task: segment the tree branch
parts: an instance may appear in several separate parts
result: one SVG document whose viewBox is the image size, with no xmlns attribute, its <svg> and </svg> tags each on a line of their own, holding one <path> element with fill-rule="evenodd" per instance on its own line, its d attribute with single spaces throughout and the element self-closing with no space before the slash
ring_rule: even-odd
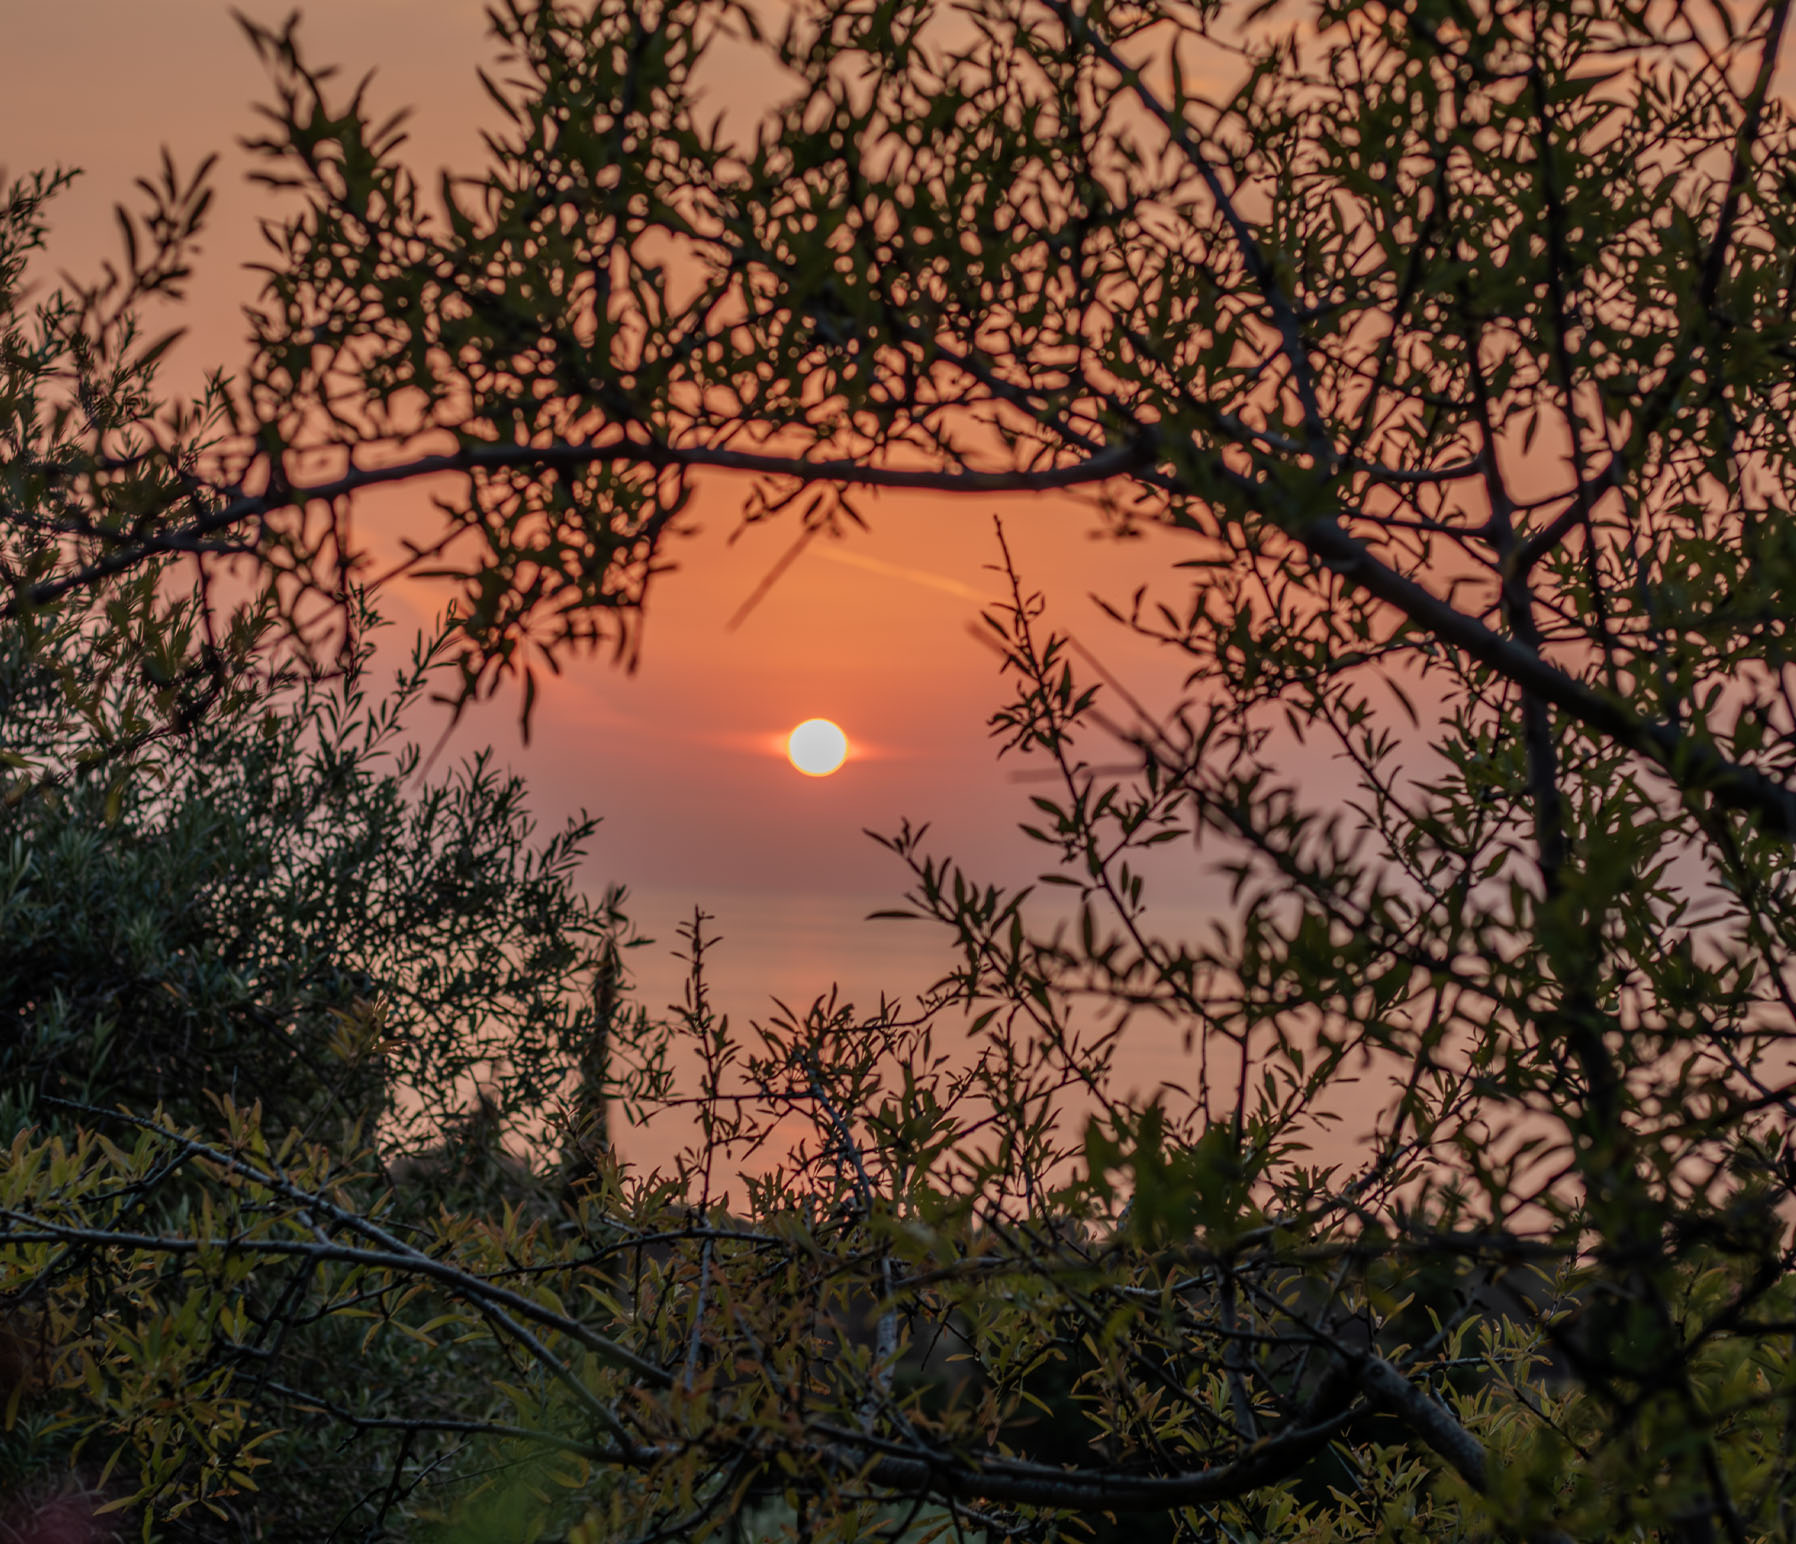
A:
<svg viewBox="0 0 1796 1544">
<path fill-rule="evenodd" d="M 974 493 L 1037 492 L 1077 487 L 1144 469 L 1149 459 L 1142 444 L 1114 446 L 1073 464 L 1035 471 L 941 471 L 883 466 L 849 460 L 812 461 L 797 457 L 639 441 L 621 437 L 600 442 L 564 442 L 543 446 L 479 445 L 375 468 L 352 468 L 338 477 L 296 486 L 279 479 L 261 494 L 241 494 L 175 531 L 139 538 L 63 577 L 32 586 L 0 607 L 0 620 L 55 601 L 71 592 L 139 566 L 155 556 L 193 551 L 195 542 L 282 509 L 331 502 L 369 488 L 438 476 L 521 469 L 543 472 L 615 464 L 653 468 L 711 469 L 867 487 Z M 660 528 L 648 526 L 642 535 L 652 541 Z"/>
</svg>

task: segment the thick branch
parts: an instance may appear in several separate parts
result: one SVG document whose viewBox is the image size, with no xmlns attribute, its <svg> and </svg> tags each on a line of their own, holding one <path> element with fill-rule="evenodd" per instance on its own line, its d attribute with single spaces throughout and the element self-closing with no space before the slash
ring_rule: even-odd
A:
<svg viewBox="0 0 1796 1544">
<path fill-rule="evenodd" d="M 1133 1475 L 1110 1469 L 1064 1469 L 1012 1459 L 993 1458 L 978 1466 L 945 1455 L 911 1456 L 902 1452 L 885 1453 L 868 1465 L 846 1444 L 835 1456 L 841 1464 L 859 1469 L 871 1483 L 896 1492 L 1088 1512 L 1155 1512 L 1233 1499 L 1288 1478 L 1324 1449 L 1349 1420 L 1352 1410 L 1345 1410 L 1257 1443 L 1236 1462 L 1170 1475 Z"/>
<path fill-rule="evenodd" d="M 1448 1463 L 1469 1487 L 1481 1495 L 1488 1494 L 1489 1478 L 1487 1456 L 1481 1442 L 1463 1426 L 1443 1402 L 1411 1383 L 1389 1362 L 1377 1356 L 1366 1356 L 1355 1369 L 1360 1385 L 1371 1400 L 1393 1414 Z M 1533 1544 L 1571 1544 L 1567 1537 L 1554 1528 L 1533 1533 Z"/>
<path fill-rule="evenodd" d="M 1762 127 L 1764 110 L 1775 74 L 1791 0 L 1776 0 L 1757 72 L 1735 148 L 1728 183 L 1712 243 L 1706 256 L 1698 289 L 1698 301 L 1705 311 L 1712 309 L 1717 296 L 1740 207 Z"/>
<path fill-rule="evenodd" d="M 1412 579 L 1382 563 L 1329 516 L 1298 525 L 1291 533 L 1319 562 L 1362 591 L 1388 603 L 1434 636 L 1660 767 L 1682 790 L 1705 793 L 1719 805 L 1747 814 L 1766 833 L 1796 839 L 1796 792 L 1755 768 L 1732 761 L 1667 724 L 1641 719 L 1611 696 L 1562 671 L 1538 654 L 1452 606 Z"/>
<path fill-rule="evenodd" d="M 983 472 L 899 468 L 849 460 L 822 460 L 702 447 L 681 447 L 620 437 L 598 442 L 562 442 L 549 445 L 478 445 L 374 468 L 353 468 L 335 478 L 297 486 L 278 479 L 273 487 L 257 494 L 242 494 L 170 532 L 139 538 L 63 577 L 33 586 L 0 608 L 3 620 L 138 566 L 155 556 L 193 551 L 193 543 L 284 509 L 331 502 L 370 488 L 438 476 L 522 469 L 541 473 L 607 464 L 655 468 L 711 469 L 878 488 L 977 493 L 1053 491 L 1101 482 L 1145 467 L 1148 458 L 1142 445 L 1115 446 L 1074 463 L 1044 469 Z"/>
</svg>

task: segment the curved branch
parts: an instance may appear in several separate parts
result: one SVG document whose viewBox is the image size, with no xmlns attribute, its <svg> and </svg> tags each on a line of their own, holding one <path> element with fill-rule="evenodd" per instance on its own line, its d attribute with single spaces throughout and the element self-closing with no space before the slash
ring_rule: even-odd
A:
<svg viewBox="0 0 1796 1544">
<path fill-rule="evenodd" d="M 31 586 L 0 607 L 0 621 L 53 602 L 74 591 L 132 569 L 159 555 L 193 552 L 195 543 L 281 510 L 334 501 L 366 489 L 436 476 L 520 469 L 542 472 L 614 464 L 655 468 L 710 469 L 867 487 L 963 493 L 1039 492 L 1079 487 L 1145 469 L 1151 459 L 1145 443 L 1113 446 L 1071 464 L 1038 470 L 949 471 L 882 466 L 842 459 L 812 461 L 799 457 L 640 441 L 621 437 L 598 442 L 564 442 L 548 445 L 478 445 L 374 468 L 356 468 L 317 483 L 294 485 L 279 479 L 265 492 L 240 495 L 173 531 L 140 538 L 58 579 Z M 653 541 L 661 528 L 650 522 L 642 534 Z"/>
<path fill-rule="evenodd" d="M 1386 602 L 1438 638 L 1653 763 L 1685 793 L 1704 793 L 1720 806 L 1746 814 L 1767 834 L 1796 839 L 1796 792 L 1756 768 L 1733 761 L 1669 724 L 1642 719 L 1614 697 L 1561 670 L 1540 655 L 1439 598 L 1421 584 L 1378 560 L 1364 545 L 1346 533 L 1335 517 L 1322 517 L 1292 529 L 1291 534 L 1324 566 L 1367 594 Z"/>
</svg>

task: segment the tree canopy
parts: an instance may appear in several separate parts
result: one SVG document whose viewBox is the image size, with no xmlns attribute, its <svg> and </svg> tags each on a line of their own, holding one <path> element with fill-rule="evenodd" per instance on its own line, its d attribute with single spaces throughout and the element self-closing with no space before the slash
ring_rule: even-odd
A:
<svg viewBox="0 0 1796 1544">
<path fill-rule="evenodd" d="M 1067 907 L 983 883 L 906 826 L 888 839 L 912 879 L 905 910 L 943 926 L 952 965 L 916 1018 L 825 1003 L 740 1033 L 710 1011 L 697 923 L 687 1011 L 640 1036 L 631 1099 L 697 1109 L 700 1140 L 673 1173 L 644 1180 L 597 1153 L 561 1211 L 468 1205 L 410 1234 L 363 1187 L 368 1154 L 264 1134 L 244 1108 L 204 1133 L 166 1115 L 20 1138 L 0 1175 L 1 1283 L 43 1326 L 42 1408 L 108 1453 L 145 1528 L 247 1529 L 270 1387 L 268 1280 L 292 1276 L 319 1325 L 366 1321 L 369 1343 L 423 1345 L 437 1377 L 281 1395 L 387 1447 L 390 1479 L 342 1512 L 368 1538 L 452 1516 L 464 1535 L 626 1539 L 1119 1530 L 1201 1539 L 1784 1537 L 1792 1501 L 1791 845 L 1796 827 L 1790 608 L 1796 161 L 1777 78 L 1788 0 L 1745 7 L 1487 0 L 1235 7 L 1030 0 L 811 0 L 775 14 L 718 0 L 572 5 L 497 5 L 488 164 L 427 191 L 406 165 L 401 127 L 306 59 L 298 27 L 247 29 L 275 84 L 258 154 L 284 199 L 245 374 L 180 414 L 100 381 L 154 361 L 135 339 L 139 303 L 174 282 L 205 192 L 169 172 L 112 283 L 14 322 L 4 436 L 5 622 L 31 635 L 109 585 L 139 585 L 94 645 L 162 673 L 143 736 L 174 733 L 224 645 L 183 632 L 144 565 L 255 563 L 287 619 L 344 592 L 361 489 L 448 475 L 457 491 L 414 558 L 451 590 L 466 693 L 576 649 L 631 646 L 645 592 L 699 477 L 747 479 L 743 513 L 825 540 L 872 516 L 870 490 L 1082 495 L 1119 535 L 1151 524 L 1183 534 L 1189 557 L 1111 609 L 1187 662 L 1185 700 L 1155 711 L 1049 627 L 1024 574 L 989 621 L 1017 692 L 993 729 L 1053 779 L 1028 815 Z M 1232 902 L 1203 936 L 1169 935 L 1152 906 L 1156 847 L 1222 871 Z M 1159 1090 L 1120 1086 L 1116 1040 L 1152 1031 L 1189 1047 Z M 157 1378 L 188 1376 L 208 1431 L 175 1438 Z M 150 1227 L 136 1198 L 166 1185 L 205 1200 Z M 716 114 L 718 72 L 764 84 L 760 100 Z M 1324 1133 L 1361 1138 L 1353 1163 L 1318 1158 Z M 1324 790 L 1303 769 L 1320 745 L 1339 769 Z"/>
</svg>

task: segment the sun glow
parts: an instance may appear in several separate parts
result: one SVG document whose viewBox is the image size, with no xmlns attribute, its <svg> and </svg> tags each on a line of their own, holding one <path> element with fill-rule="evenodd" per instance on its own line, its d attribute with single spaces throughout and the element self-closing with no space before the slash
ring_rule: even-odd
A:
<svg viewBox="0 0 1796 1544">
<path fill-rule="evenodd" d="M 786 741 L 787 755 L 792 765 L 807 776 L 824 777 L 836 772 L 844 762 L 848 749 L 847 737 L 837 725 L 827 719 L 813 718 L 802 723 L 792 730 Z"/>
</svg>

